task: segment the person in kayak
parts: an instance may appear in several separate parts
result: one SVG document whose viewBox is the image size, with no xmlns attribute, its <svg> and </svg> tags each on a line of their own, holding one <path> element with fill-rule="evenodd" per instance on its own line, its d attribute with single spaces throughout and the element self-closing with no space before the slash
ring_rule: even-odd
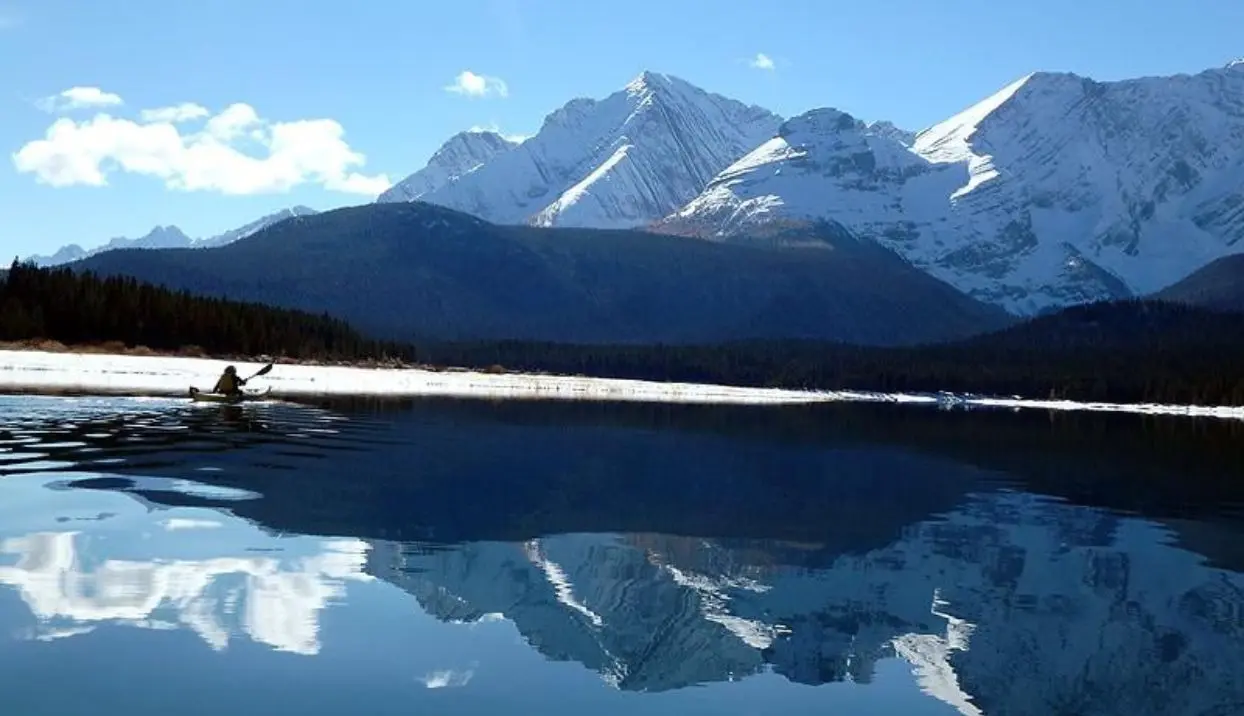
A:
<svg viewBox="0 0 1244 716">
<path fill-rule="evenodd" d="M 242 394 L 241 387 L 247 383 L 246 379 L 238 378 L 235 366 L 230 365 L 225 368 L 224 372 L 215 385 L 212 392 L 232 396 L 238 396 Z"/>
</svg>

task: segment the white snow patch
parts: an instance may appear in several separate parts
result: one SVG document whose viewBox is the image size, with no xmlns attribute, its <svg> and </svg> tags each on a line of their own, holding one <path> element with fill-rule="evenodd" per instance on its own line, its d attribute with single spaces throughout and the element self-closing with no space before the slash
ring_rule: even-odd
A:
<svg viewBox="0 0 1244 716">
<path fill-rule="evenodd" d="M 418 369 L 373 369 L 288 365 L 280 365 L 250 386 L 271 385 L 274 397 L 346 395 L 405 396 L 450 396 L 492 398 L 543 398 L 694 403 L 806 403 L 838 399 L 838 394 L 802 391 L 595 378 L 466 372 L 440 372 Z M 0 391 L 30 389 L 185 395 L 192 384 L 208 390 L 227 365 L 223 361 L 192 358 L 0 351 Z M 238 373 L 245 377 L 259 370 L 260 364 L 238 363 Z"/>
<path fill-rule="evenodd" d="M 541 547 L 539 540 L 531 540 L 524 544 L 524 551 L 528 559 L 544 573 L 550 584 L 554 587 L 557 600 L 564 605 L 584 615 L 595 626 L 600 628 L 603 624 L 602 618 L 574 596 L 572 583 L 562 567 L 545 556 Z"/>
</svg>

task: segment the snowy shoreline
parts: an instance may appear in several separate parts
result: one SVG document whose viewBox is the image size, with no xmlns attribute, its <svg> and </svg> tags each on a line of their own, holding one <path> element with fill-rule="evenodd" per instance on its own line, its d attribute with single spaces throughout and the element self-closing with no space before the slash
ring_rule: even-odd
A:
<svg viewBox="0 0 1244 716">
<path fill-rule="evenodd" d="M 272 387 L 273 398 L 374 397 L 386 398 L 451 397 L 518 400 L 535 399 L 716 404 L 792 405 L 837 402 L 891 403 L 961 409 L 992 409 L 1102 412 L 1199 417 L 1244 420 L 1244 407 L 1097 403 L 993 397 L 914 394 L 890 394 L 849 390 L 827 391 L 779 389 L 589 377 L 460 371 L 435 371 L 417 368 L 370 368 L 281 364 L 254 384 Z M 0 350 L 0 393 L 167 396 L 186 396 L 190 385 L 209 390 L 228 361 L 201 358 Z M 246 378 L 263 366 L 256 362 L 236 362 L 239 374 Z"/>
<path fill-rule="evenodd" d="M 253 385 L 271 387 L 274 399 L 343 396 L 409 397 L 432 396 L 514 399 L 554 399 L 699 403 L 794 404 L 849 399 L 850 394 L 791 390 L 548 375 L 497 374 L 474 371 L 434 371 L 417 368 L 371 368 L 278 364 L 269 374 L 256 380 Z M 216 359 L 0 350 L 0 390 L 48 393 L 72 392 L 156 396 L 186 396 L 191 385 L 209 391 L 228 362 Z M 260 362 L 234 362 L 241 377 L 248 377 L 264 365 Z"/>
</svg>

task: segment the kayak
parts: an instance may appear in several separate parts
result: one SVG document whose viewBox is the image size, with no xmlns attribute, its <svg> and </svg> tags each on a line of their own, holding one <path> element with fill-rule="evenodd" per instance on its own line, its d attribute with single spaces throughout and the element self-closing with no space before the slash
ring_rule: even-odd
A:
<svg viewBox="0 0 1244 716">
<path fill-rule="evenodd" d="M 265 398 L 271 391 L 271 386 L 259 391 L 245 391 L 240 395 L 229 395 L 202 391 L 195 387 L 191 386 L 189 390 L 189 397 L 194 401 L 233 404 Z"/>
</svg>

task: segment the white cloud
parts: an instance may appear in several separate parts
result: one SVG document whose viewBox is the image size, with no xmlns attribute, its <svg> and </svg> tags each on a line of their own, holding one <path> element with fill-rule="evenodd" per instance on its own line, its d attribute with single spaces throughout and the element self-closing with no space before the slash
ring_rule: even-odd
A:
<svg viewBox="0 0 1244 716">
<path fill-rule="evenodd" d="M 276 122 L 262 118 L 249 104 L 237 103 L 208 118 L 201 131 L 183 132 L 174 122 L 207 111 L 190 103 L 147 111 L 140 121 L 100 113 L 84 121 L 60 118 L 47 129 L 44 138 L 28 142 L 11 156 L 18 172 L 33 174 L 38 182 L 57 187 L 79 185 L 106 186 L 110 175 L 118 171 L 162 179 L 168 189 L 183 191 L 211 191 L 231 195 L 243 195 L 284 192 L 302 184 L 316 184 L 330 191 L 374 196 L 392 186 L 388 176 L 359 174 L 357 168 L 365 164 L 366 156 L 352 149 L 343 138 L 344 128 L 333 119 L 316 119 Z"/>
<path fill-rule="evenodd" d="M 140 112 L 140 116 L 143 122 L 153 123 L 158 122 L 177 123 L 191 121 L 209 116 L 209 110 L 201 105 L 187 102 L 176 105 L 152 109 L 145 109 Z"/>
<path fill-rule="evenodd" d="M 773 71 L 776 67 L 774 62 L 770 57 L 763 53 L 758 53 L 749 63 L 752 68 L 768 71 Z"/>
<path fill-rule="evenodd" d="M 36 104 L 39 108 L 50 113 L 70 111 L 75 109 L 96 108 L 123 105 L 123 99 L 117 94 L 106 92 L 97 87 L 76 86 L 63 91 L 58 94 L 38 100 Z"/>
<path fill-rule="evenodd" d="M 475 125 L 468 129 L 469 132 L 479 133 L 490 132 L 497 134 L 510 141 L 520 143 L 531 137 L 532 135 L 513 133 L 506 133 L 495 123 L 486 126 L 480 125 Z"/>
<path fill-rule="evenodd" d="M 465 70 L 455 77 L 454 83 L 444 88 L 450 92 L 475 97 L 483 97 L 494 94 L 500 97 L 508 97 L 508 87 L 502 79 L 477 74 L 469 70 Z"/>
</svg>

